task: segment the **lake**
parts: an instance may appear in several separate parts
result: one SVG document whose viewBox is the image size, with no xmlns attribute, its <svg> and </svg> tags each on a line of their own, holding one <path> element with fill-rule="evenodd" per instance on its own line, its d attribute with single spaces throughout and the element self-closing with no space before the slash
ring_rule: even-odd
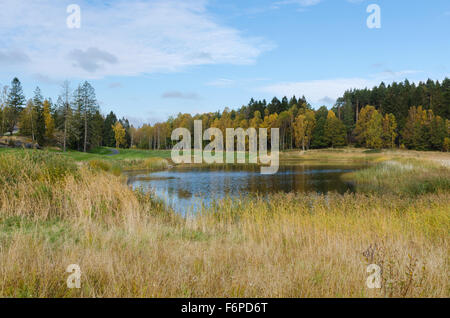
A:
<svg viewBox="0 0 450 318">
<path fill-rule="evenodd" d="M 342 194 L 349 191 L 354 192 L 353 185 L 340 179 L 342 174 L 360 169 L 367 166 L 357 165 L 282 165 L 276 175 L 261 175 L 260 167 L 248 165 L 231 165 L 222 167 L 212 166 L 178 166 L 165 171 L 151 173 L 145 172 L 128 172 L 128 184 L 135 188 L 141 188 L 145 191 L 152 191 L 168 205 L 181 214 L 194 213 L 202 208 L 202 204 L 207 205 L 214 201 L 227 197 L 240 197 L 255 194 L 262 195 L 279 192 L 314 192 L 323 194 L 334 191 Z"/>
</svg>

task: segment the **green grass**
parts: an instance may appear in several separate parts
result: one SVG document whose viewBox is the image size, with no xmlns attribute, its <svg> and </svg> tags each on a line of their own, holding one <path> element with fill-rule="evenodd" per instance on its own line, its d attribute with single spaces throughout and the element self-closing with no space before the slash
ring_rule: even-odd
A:
<svg viewBox="0 0 450 318">
<path fill-rule="evenodd" d="M 146 150 L 124 149 L 119 149 L 119 154 L 115 155 L 111 155 L 114 148 L 103 147 L 99 147 L 92 150 L 86 153 L 71 150 L 64 153 L 59 151 L 49 150 L 55 152 L 60 153 L 65 156 L 69 157 L 77 161 L 88 161 L 96 159 L 111 160 L 111 161 L 120 160 L 133 160 L 153 158 L 162 158 L 166 159 L 171 157 L 171 150 Z"/>
</svg>

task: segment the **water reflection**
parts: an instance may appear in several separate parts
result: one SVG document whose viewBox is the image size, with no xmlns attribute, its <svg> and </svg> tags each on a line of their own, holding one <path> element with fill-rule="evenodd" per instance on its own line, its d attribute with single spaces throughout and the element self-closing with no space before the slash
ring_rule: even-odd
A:
<svg viewBox="0 0 450 318">
<path fill-rule="evenodd" d="M 201 206 L 202 202 L 207 205 L 226 196 L 235 197 L 240 197 L 252 194 L 265 194 L 279 192 L 311 192 L 326 193 L 330 191 L 335 191 L 342 194 L 354 190 L 352 184 L 342 181 L 340 177 L 343 173 L 350 172 L 364 167 L 362 166 L 322 166 L 300 165 L 282 165 L 276 175 L 262 175 L 258 166 L 243 166 L 205 167 L 178 167 L 165 171 L 153 173 L 134 172 L 129 174 L 128 183 L 135 187 L 140 187 L 146 190 L 154 191 L 157 196 L 161 198 L 176 211 L 184 214 L 198 210 Z"/>
</svg>

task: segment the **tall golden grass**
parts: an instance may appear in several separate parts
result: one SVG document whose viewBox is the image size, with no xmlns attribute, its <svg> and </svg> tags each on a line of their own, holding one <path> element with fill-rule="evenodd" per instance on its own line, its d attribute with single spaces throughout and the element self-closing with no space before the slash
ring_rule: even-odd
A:
<svg viewBox="0 0 450 318">
<path fill-rule="evenodd" d="M 194 217 L 182 218 L 170 212 L 151 195 L 130 189 L 123 178 L 88 165 L 79 167 L 72 162 L 50 154 L 34 152 L 0 155 L 0 293 L 1 297 L 449 297 L 449 242 L 450 224 L 449 191 L 444 189 L 413 195 L 401 195 L 394 193 L 319 194 L 277 194 L 269 197 L 237 200 L 226 199 Z M 367 264 L 377 263 L 383 270 L 383 285 L 381 290 L 367 289 Z M 80 289 L 68 289 L 66 283 L 68 275 L 65 271 L 69 264 L 78 264 L 82 272 Z"/>
</svg>

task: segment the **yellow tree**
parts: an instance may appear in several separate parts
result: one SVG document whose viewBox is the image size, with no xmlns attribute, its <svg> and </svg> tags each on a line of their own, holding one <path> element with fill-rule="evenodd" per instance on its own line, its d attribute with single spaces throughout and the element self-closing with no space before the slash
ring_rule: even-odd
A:
<svg viewBox="0 0 450 318">
<path fill-rule="evenodd" d="M 316 120 L 315 119 L 315 115 L 314 111 L 307 110 L 302 114 L 298 115 L 295 121 L 294 126 L 294 130 L 295 140 L 297 147 L 302 146 L 303 152 L 305 149 L 305 147 L 309 147 L 312 136 L 312 133 L 315 127 Z"/>
<path fill-rule="evenodd" d="M 395 146 L 395 141 L 398 135 L 397 132 L 397 123 L 394 115 L 392 114 L 386 114 L 383 120 L 383 147 L 390 148 L 394 148 Z"/>
<path fill-rule="evenodd" d="M 355 132 L 355 136 L 358 143 L 369 148 L 381 148 L 383 144 L 382 136 L 383 132 L 383 128 L 382 125 L 383 119 L 382 115 L 378 112 L 374 106 L 368 105 L 362 109 L 359 115 L 358 121 L 356 125 Z"/>
<path fill-rule="evenodd" d="M 120 145 L 124 145 L 126 141 L 125 142 L 125 137 L 126 133 L 124 128 L 120 122 L 118 122 L 114 125 L 112 125 L 112 129 L 113 129 L 115 135 L 116 147 L 117 148 L 121 147 L 120 146 Z"/>
<path fill-rule="evenodd" d="M 383 119 L 382 115 L 378 113 L 379 112 L 375 110 L 372 114 L 367 126 L 366 137 L 366 146 L 369 148 L 377 149 L 381 149 L 383 145 L 382 135 L 383 133 L 383 129 L 382 125 Z"/>
<path fill-rule="evenodd" d="M 262 122 L 261 113 L 259 111 L 255 111 L 254 113 L 254 117 L 250 120 L 250 127 L 257 129 L 259 128 L 263 121 Z"/>
<path fill-rule="evenodd" d="M 43 104 L 43 112 L 45 124 L 45 136 L 47 140 L 51 140 L 53 139 L 55 126 L 54 120 L 51 114 L 50 104 L 48 100 L 45 100 Z"/>
<path fill-rule="evenodd" d="M 32 100 L 30 99 L 27 104 L 26 108 L 21 112 L 19 123 L 20 133 L 25 136 L 31 136 L 33 141 L 35 140 L 35 133 L 34 129 L 36 116 L 35 108 Z"/>
</svg>

